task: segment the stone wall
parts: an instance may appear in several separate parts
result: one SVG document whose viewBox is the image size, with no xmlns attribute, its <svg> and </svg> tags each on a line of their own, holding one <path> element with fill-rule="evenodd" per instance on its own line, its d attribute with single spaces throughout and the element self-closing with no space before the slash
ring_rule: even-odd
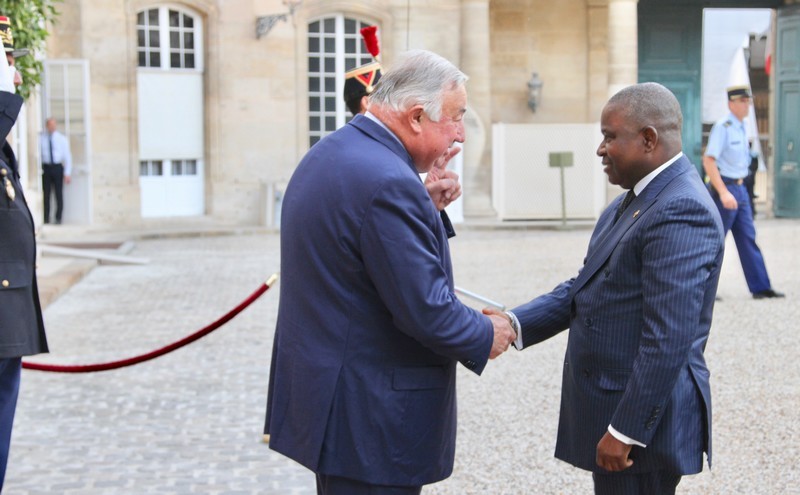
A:
<svg viewBox="0 0 800 495">
<path fill-rule="evenodd" d="M 230 224 L 254 224 L 262 219 L 265 184 L 284 185 L 308 146 L 306 37 L 308 21 L 336 12 L 376 21 L 381 27 L 382 56 L 386 65 L 405 48 L 432 49 L 464 68 L 470 76 L 471 101 L 468 139 L 478 148 L 465 156 L 465 213 L 487 212 L 490 170 L 491 123 L 579 123 L 596 121 L 607 96 L 607 0 L 448 0 L 421 2 L 403 0 L 305 0 L 292 19 L 278 22 L 267 36 L 256 40 L 255 25 L 257 16 L 287 12 L 281 0 L 178 0 L 171 2 L 199 13 L 204 23 L 205 161 L 205 216 Z M 66 0 L 56 6 L 62 13 L 49 41 L 47 57 L 87 59 L 90 65 L 90 89 L 93 202 L 94 224 L 141 226 L 158 220 L 142 220 L 139 203 L 136 65 L 136 12 L 155 6 L 151 0 Z M 527 107 L 527 82 L 536 70 L 544 82 L 542 103 L 535 115 Z"/>
</svg>

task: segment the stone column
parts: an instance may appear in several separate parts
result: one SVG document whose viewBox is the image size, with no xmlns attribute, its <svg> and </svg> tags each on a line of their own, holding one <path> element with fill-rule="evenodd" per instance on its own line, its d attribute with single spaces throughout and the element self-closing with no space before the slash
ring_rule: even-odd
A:
<svg viewBox="0 0 800 495">
<path fill-rule="evenodd" d="M 638 20 L 637 9 L 638 0 L 609 0 L 608 13 L 608 92 L 609 98 L 623 88 L 638 82 Z M 623 192 L 622 188 L 606 183 L 606 199 L 609 203 L 619 194 Z"/>
<path fill-rule="evenodd" d="M 638 79 L 638 43 L 637 0 L 609 0 L 608 13 L 608 48 L 609 72 L 608 96 L 611 96 L 626 86 L 637 83 Z"/>
<path fill-rule="evenodd" d="M 491 97 L 489 0 L 461 0 L 461 62 L 460 67 L 469 77 L 467 84 L 469 110 L 465 118 L 465 124 L 467 140 L 464 148 L 462 185 L 464 190 L 464 216 L 491 216 L 496 215 L 491 205 Z"/>
<path fill-rule="evenodd" d="M 587 122 L 599 121 L 602 109 L 608 99 L 609 75 L 609 23 L 608 0 L 587 0 L 589 57 L 588 58 L 588 81 Z"/>
</svg>

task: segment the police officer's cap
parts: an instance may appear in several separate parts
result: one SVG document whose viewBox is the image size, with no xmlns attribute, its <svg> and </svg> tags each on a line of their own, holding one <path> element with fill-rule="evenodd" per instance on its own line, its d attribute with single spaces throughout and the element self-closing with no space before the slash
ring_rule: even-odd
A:
<svg viewBox="0 0 800 495">
<path fill-rule="evenodd" d="M 752 96 L 749 87 L 745 85 L 741 85 L 737 86 L 732 86 L 727 88 L 728 101 L 734 101 L 743 98 L 751 98 Z"/>
</svg>

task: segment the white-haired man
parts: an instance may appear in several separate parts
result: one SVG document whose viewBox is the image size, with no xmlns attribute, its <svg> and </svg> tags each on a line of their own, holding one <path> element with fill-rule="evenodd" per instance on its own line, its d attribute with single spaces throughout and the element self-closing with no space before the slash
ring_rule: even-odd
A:
<svg viewBox="0 0 800 495">
<path fill-rule="evenodd" d="M 454 295 L 451 263 L 446 232 L 436 207 L 417 174 L 429 171 L 449 153 L 453 142 L 464 142 L 463 116 L 466 110 L 465 75 L 445 59 L 428 51 L 411 51 L 386 72 L 371 98 L 369 111 L 314 145 L 296 169 L 284 196 L 281 224 L 281 297 L 271 365 L 266 430 L 271 436 L 270 447 L 315 471 L 319 494 L 420 494 L 422 485 L 448 478 L 453 468 L 456 427 L 456 362 L 479 374 L 490 359 L 505 351 L 515 335 L 508 321 L 499 315 L 485 316 L 461 304 Z"/>
</svg>

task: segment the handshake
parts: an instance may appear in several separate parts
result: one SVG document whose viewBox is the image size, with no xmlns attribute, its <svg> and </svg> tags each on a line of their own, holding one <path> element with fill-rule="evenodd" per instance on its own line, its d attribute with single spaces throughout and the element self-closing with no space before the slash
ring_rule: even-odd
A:
<svg viewBox="0 0 800 495">
<path fill-rule="evenodd" d="M 494 359 L 506 351 L 509 347 L 518 337 L 517 331 L 510 316 L 506 313 L 495 308 L 487 307 L 482 310 L 483 314 L 487 315 L 491 321 L 494 332 L 494 338 L 492 347 L 490 353 L 489 358 Z"/>
</svg>

